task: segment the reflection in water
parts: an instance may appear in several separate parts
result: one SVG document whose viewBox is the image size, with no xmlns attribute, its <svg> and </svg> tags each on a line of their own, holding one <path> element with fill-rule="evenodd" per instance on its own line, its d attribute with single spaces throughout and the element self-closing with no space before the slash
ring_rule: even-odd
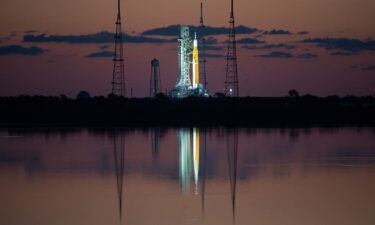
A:
<svg viewBox="0 0 375 225">
<path fill-rule="evenodd" d="M 202 214 L 202 218 L 204 221 L 205 209 L 205 189 L 206 179 L 207 161 L 207 157 L 206 138 L 206 130 L 204 127 L 202 130 L 202 138 L 203 152 L 201 162 L 202 162 L 201 167 L 202 180 L 201 189 L 201 198 Z"/>
<path fill-rule="evenodd" d="M 192 176 L 192 170 L 193 172 L 192 164 L 191 133 L 191 129 L 186 128 L 182 128 L 179 132 L 179 165 L 180 183 L 183 195 L 189 193 L 190 189 L 190 180 Z"/>
<path fill-rule="evenodd" d="M 198 195 L 199 189 L 199 178 L 200 156 L 200 133 L 198 128 L 184 128 L 179 131 L 179 154 L 180 182 L 183 195 L 190 193 L 191 181 L 192 177 L 194 180 L 194 194 Z"/>
<path fill-rule="evenodd" d="M 204 220 L 205 194 L 206 170 L 207 159 L 206 142 L 206 130 L 202 129 L 201 133 L 198 128 L 184 128 L 179 130 L 179 154 L 180 180 L 181 190 L 184 195 L 191 193 L 191 180 L 194 179 L 194 194 L 196 195 L 201 194 L 202 217 Z M 230 184 L 231 202 L 233 223 L 235 219 L 236 190 L 237 174 L 238 130 L 235 128 L 226 131 L 226 144 L 228 168 Z M 203 154 L 200 156 L 201 145 L 203 145 Z M 198 183 L 201 176 L 201 184 Z M 202 168 L 201 172 L 198 168 Z M 200 194 L 199 192 L 199 185 L 200 185 Z"/>
<path fill-rule="evenodd" d="M 123 189 L 124 166 L 125 166 L 124 160 L 125 146 L 125 136 L 121 134 L 114 134 L 113 139 L 114 158 L 115 170 L 116 174 L 117 192 L 119 210 L 120 222 L 122 218 L 122 207 L 123 203 L 122 199 Z"/>
<path fill-rule="evenodd" d="M 0 210 L 1 224 L 57 225 L 72 224 L 92 225 L 125 223 L 142 225 L 163 224 L 185 225 L 190 224 L 224 225 L 271 224 L 285 225 L 318 224 L 346 225 L 361 224 L 374 224 L 375 218 L 375 183 L 373 178 L 375 174 L 375 129 L 342 128 L 338 129 L 314 128 L 309 129 L 289 128 L 278 129 L 212 128 L 194 128 L 172 129 L 158 128 L 138 130 L 129 128 L 125 130 L 94 132 L 90 130 L 76 131 L 62 135 L 56 131 L 22 132 L 0 132 Z"/>
<path fill-rule="evenodd" d="M 158 158 L 159 154 L 159 145 L 160 133 L 160 129 L 158 128 L 153 128 L 155 129 L 151 129 L 151 144 L 152 158 L 154 159 Z"/>
<path fill-rule="evenodd" d="M 229 173 L 230 183 L 231 195 L 232 205 L 232 209 L 233 223 L 235 220 L 235 213 L 236 193 L 237 174 L 237 170 L 238 140 L 238 132 L 237 128 L 233 128 L 233 129 L 227 131 L 226 141 L 227 147 L 227 154 Z"/>
</svg>

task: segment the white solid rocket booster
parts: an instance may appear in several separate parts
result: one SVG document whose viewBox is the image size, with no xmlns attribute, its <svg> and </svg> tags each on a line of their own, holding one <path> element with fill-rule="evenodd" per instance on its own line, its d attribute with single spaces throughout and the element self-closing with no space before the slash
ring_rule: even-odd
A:
<svg viewBox="0 0 375 225">
<path fill-rule="evenodd" d="M 196 32 L 195 35 L 193 43 L 193 88 L 197 88 L 197 87 L 199 83 L 199 66 L 198 49 L 198 42 L 196 36 Z"/>
</svg>

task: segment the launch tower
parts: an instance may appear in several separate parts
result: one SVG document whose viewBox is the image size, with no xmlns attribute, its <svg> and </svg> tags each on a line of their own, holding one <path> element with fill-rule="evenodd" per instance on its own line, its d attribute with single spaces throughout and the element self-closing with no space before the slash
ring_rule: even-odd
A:
<svg viewBox="0 0 375 225">
<path fill-rule="evenodd" d="M 112 88 L 112 95 L 121 96 L 126 96 L 125 82 L 124 67 L 124 58 L 123 53 L 122 34 L 121 25 L 120 4 L 120 0 L 118 0 L 118 7 L 116 24 L 115 43 L 114 57 L 113 61 L 114 63 L 113 67 Z"/>
<path fill-rule="evenodd" d="M 226 96 L 234 97 L 238 97 L 239 95 L 238 75 L 237 72 L 237 63 L 236 48 L 235 27 L 234 13 L 233 4 L 233 0 L 231 0 L 231 4 L 230 7 L 231 7 L 229 24 L 231 25 L 229 27 L 228 44 L 226 73 L 225 82 L 225 92 Z"/>
<path fill-rule="evenodd" d="M 188 26 L 180 26 L 179 47 L 179 54 L 178 52 L 179 60 L 179 73 L 176 84 L 174 89 L 169 93 L 171 97 L 178 98 L 182 98 L 191 96 L 204 97 L 208 97 L 208 93 L 199 82 L 199 69 L 198 42 L 195 34 L 194 40 L 191 40 Z"/>
</svg>

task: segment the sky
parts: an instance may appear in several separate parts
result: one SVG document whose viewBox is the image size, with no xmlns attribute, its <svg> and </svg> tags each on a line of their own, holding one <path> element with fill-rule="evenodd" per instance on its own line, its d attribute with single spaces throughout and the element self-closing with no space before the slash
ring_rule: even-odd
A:
<svg viewBox="0 0 375 225">
<path fill-rule="evenodd" d="M 292 89 L 296 89 L 301 94 L 311 94 L 321 96 L 336 95 L 374 95 L 375 91 L 375 1 L 371 0 L 252 0 L 235 0 L 235 20 L 237 26 L 241 25 L 250 28 L 245 33 L 237 32 L 238 66 L 240 96 L 284 96 Z M 111 38 L 115 28 L 116 0 L 69 0 L 61 1 L 33 0 L 0 1 L 0 96 L 11 96 L 23 94 L 54 95 L 64 94 L 74 98 L 80 90 L 87 90 L 92 96 L 110 94 L 113 62 L 111 56 L 114 46 Z M 163 91 L 172 89 L 177 79 L 178 65 L 176 36 L 167 29 L 150 32 L 154 29 L 178 24 L 199 26 L 199 0 L 163 0 L 157 1 L 130 0 L 122 1 L 121 8 L 123 29 L 127 35 L 124 45 L 126 86 L 128 96 L 131 88 L 135 97 L 148 96 L 150 75 L 150 61 L 154 58 L 159 58 Z M 208 35 L 214 42 L 207 51 L 207 74 L 208 88 L 211 94 L 223 91 L 226 61 L 226 30 L 217 35 Z M 203 0 L 205 25 L 212 27 L 228 27 L 229 0 Z"/>
</svg>

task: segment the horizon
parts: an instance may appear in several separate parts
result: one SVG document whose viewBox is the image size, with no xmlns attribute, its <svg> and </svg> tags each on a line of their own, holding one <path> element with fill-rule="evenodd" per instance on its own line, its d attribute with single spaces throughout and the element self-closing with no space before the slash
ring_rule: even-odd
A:
<svg viewBox="0 0 375 225">
<path fill-rule="evenodd" d="M 372 12 L 375 7 L 375 3 L 369 0 L 327 1 L 320 0 L 314 2 L 289 0 L 283 3 L 273 0 L 248 2 L 244 0 L 238 0 L 234 3 L 236 27 L 243 26 L 250 28 L 246 34 L 237 34 L 238 67 L 240 96 L 278 97 L 287 95 L 289 90 L 294 89 L 302 95 L 309 94 L 317 96 L 347 95 L 366 96 L 375 94 L 375 29 L 375 17 Z M 77 2 L 71 0 L 54 4 L 38 0 L 31 3 L 24 0 L 14 2 L 0 3 L 3 12 L 0 16 L 0 65 L 0 96 L 35 95 L 57 96 L 63 94 L 73 98 L 82 90 L 86 90 L 93 96 L 107 95 L 111 89 L 112 70 L 113 62 L 110 54 L 115 45 L 108 37 L 115 29 L 116 1 L 105 2 L 81 0 Z M 148 96 L 150 74 L 150 61 L 156 57 L 160 62 L 162 90 L 171 90 L 176 82 L 178 70 L 177 49 L 178 43 L 170 40 L 175 38 L 167 29 L 151 32 L 153 29 L 162 28 L 177 24 L 188 24 L 199 27 L 199 13 L 200 1 L 185 1 L 179 2 L 168 0 L 157 2 L 140 1 L 135 2 L 123 1 L 121 7 L 123 30 L 128 35 L 128 42 L 124 42 L 125 68 L 125 79 L 128 97 L 132 88 L 134 97 L 143 97 Z M 227 33 L 209 33 L 212 43 L 207 51 L 207 73 L 208 87 L 211 95 L 223 91 L 224 86 L 226 45 Z M 206 27 L 219 28 L 228 27 L 229 11 L 229 1 L 210 1 L 204 0 L 204 19 Z M 18 48 L 3 48 L 14 45 Z M 52 40 L 51 35 L 60 40 Z M 99 33 L 105 31 L 110 34 Z M 21 4 L 26 7 L 17 7 Z"/>
</svg>

